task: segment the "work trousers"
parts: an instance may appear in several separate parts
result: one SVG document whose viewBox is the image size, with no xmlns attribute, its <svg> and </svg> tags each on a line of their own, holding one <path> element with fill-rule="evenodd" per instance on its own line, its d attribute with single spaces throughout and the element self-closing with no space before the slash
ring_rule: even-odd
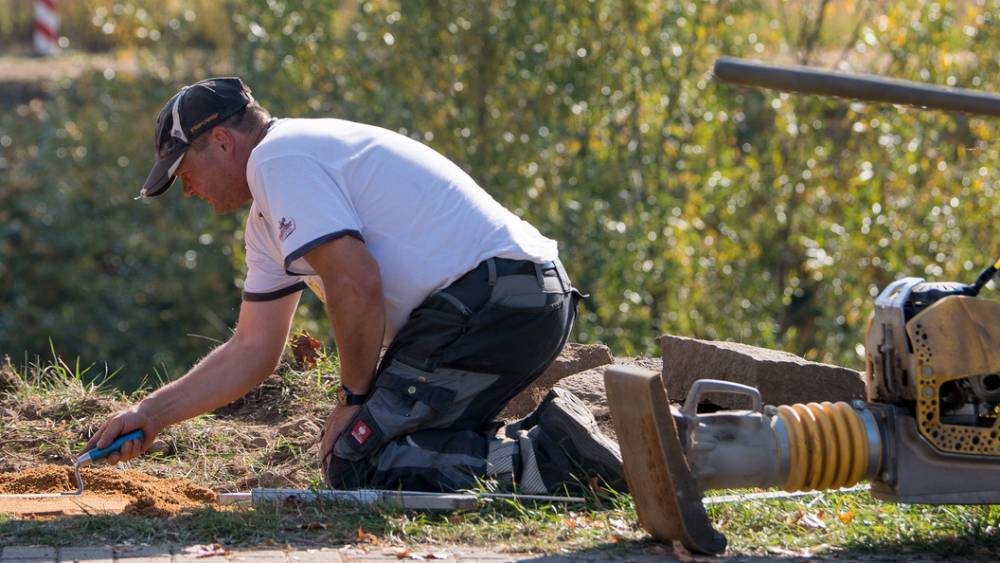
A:
<svg viewBox="0 0 1000 563">
<path fill-rule="evenodd" d="M 363 487 L 434 491 L 452 491 L 475 486 L 477 479 L 509 469 L 490 465 L 507 465 L 517 479 L 517 455 L 503 459 L 491 454 L 499 448 L 497 415 L 513 397 L 530 385 L 558 355 L 566 341 L 574 321 L 579 292 L 573 289 L 562 265 L 557 261 L 543 264 L 494 258 L 485 261 L 443 290 L 434 293 L 412 312 L 381 360 L 372 387 L 372 393 L 335 444 L 332 457 L 327 460 L 326 478 L 330 487 L 350 489 Z"/>
</svg>

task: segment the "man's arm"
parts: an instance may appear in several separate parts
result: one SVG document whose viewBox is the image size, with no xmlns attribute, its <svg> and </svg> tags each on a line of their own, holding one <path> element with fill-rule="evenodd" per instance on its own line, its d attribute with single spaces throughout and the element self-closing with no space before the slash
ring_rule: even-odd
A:
<svg viewBox="0 0 1000 563">
<path fill-rule="evenodd" d="M 139 455 L 151 446 L 157 434 L 165 427 L 223 406 L 244 395 L 274 371 L 286 341 L 300 293 L 296 292 L 275 300 L 259 302 L 243 301 L 235 333 L 229 341 L 217 347 L 181 378 L 161 388 L 136 405 L 111 417 L 89 441 L 86 448 L 105 447 L 120 435 L 138 429 L 144 430 L 145 440 L 141 445 L 138 440 L 124 444 L 120 454 L 109 456 L 109 462 L 127 461 Z"/>
<path fill-rule="evenodd" d="M 385 326 L 385 307 L 379 267 L 363 242 L 351 236 L 345 236 L 319 246 L 305 255 L 306 260 L 323 281 L 327 310 L 335 336 L 341 367 L 341 383 L 354 394 L 365 394 L 369 392 L 379 355 Z M 360 407 L 339 405 L 331 414 L 325 427 L 320 450 L 321 458 L 325 460 L 334 443 Z"/>
</svg>

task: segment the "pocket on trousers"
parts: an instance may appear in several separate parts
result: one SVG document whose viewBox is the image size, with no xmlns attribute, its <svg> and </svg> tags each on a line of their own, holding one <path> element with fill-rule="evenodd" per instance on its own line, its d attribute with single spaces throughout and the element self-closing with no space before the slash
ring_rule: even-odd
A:
<svg viewBox="0 0 1000 563">
<path fill-rule="evenodd" d="M 334 448 L 334 456 L 353 461 L 370 456 L 394 438 L 417 431 L 435 419 L 440 410 L 446 409 L 455 396 L 453 391 L 432 386 L 427 384 L 429 373 L 395 360 L 378 376 L 372 395 L 364 404 L 358 417 L 338 440 Z"/>
<path fill-rule="evenodd" d="M 543 277 L 543 286 L 539 287 L 539 280 L 536 276 L 522 275 L 514 275 L 498 278 L 491 294 L 490 304 L 500 308 L 511 310 L 529 312 L 542 312 L 556 309 L 562 306 L 563 300 L 563 290 L 557 277 Z"/>
<path fill-rule="evenodd" d="M 461 338 L 466 329 L 468 318 L 465 314 L 422 305 L 411 313 L 410 317 L 396 336 L 396 340 L 400 343 L 396 356 L 411 365 L 428 367 L 432 358 L 441 350 Z M 451 307 L 450 303 L 444 307 Z"/>
</svg>

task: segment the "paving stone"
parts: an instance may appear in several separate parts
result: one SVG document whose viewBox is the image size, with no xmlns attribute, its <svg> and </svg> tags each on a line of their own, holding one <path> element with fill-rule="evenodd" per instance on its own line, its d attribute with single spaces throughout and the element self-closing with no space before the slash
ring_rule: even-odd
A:
<svg viewBox="0 0 1000 563">
<path fill-rule="evenodd" d="M 170 545 L 158 545 L 156 546 L 115 546 L 113 550 L 116 560 L 123 560 L 129 563 L 169 563 L 173 560 L 171 555 L 172 549 Z"/>
<path fill-rule="evenodd" d="M 292 563 L 334 563 L 343 561 L 338 550 L 332 549 L 319 549 L 317 550 L 298 550 L 287 553 L 288 561 Z"/>
<path fill-rule="evenodd" d="M 282 550 L 234 550 L 228 558 L 232 561 L 244 561 L 258 563 L 264 561 L 284 562 L 288 560 L 286 552 Z M 175 561 L 179 560 L 175 556 Z"/>
<path fill-rule="evenodd" d="M 774 405 L 829 401 L 847 401 L 865 398 L 864 375 L 852 369 L 809 361 L 790 353 L 731 342 L 701 340 L 665 334 L 659 338 L 663 353 L 663 378 L 671 401 L 683 401 L 695 380 L 702 379 L 718 379 L 747 385 L 759 389 L 765 403 Z M 741 395 L 712 393 L 706 396 L 707 401 L 724 408 L 749 408 L 751 400 Z"/>
<path fill-rule="evenodd" d="M 452 560 L 466 562 L 498 563 L 509 561 L 519 561 L 530 560 L 532 561 L 540 557 L 536 554 L 514 553 L 500 553 L 484 549 L 480 549 L 457 547 L 453 549 L 430 550 L 434 552 L 440 552 L 447 553 L 451 556 L 446 560 L 450 561 Z M 422 551 L 418 554 L 425 555 L 425 552 Z"/>
<path fill-rule="evenodd" d="M 97 546 L 93 547 L 68 547 L 60 548 L 57 553 L 59 561 L 63 562 L 100 563 L 110 563 L 114 560 L 114 556 L 112 548 L 107 546 Z"/>
<path fill-rule="evenodd" d="M 0 552 L 0 560 L 4 563 L 53 562 L 56 561 L 56 550 L 51 547 L 23 546 L 11 546 L 9 547 L 4 547 L 2 552 Z"/>
</svg>

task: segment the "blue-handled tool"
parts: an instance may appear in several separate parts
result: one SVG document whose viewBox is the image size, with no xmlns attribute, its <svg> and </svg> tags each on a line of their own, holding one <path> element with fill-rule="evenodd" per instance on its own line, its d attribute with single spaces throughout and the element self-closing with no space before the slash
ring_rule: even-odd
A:
<svg viewBox="0 0 1000 563">
<path fill-rule="evenodd" d="M 74 467 L 75 478 L 77 485 L 77 491 L 72 493 L 64 493 L 68 495 L 81 495 L 84 489 L 83 481 L 80 472 L 80 468 L 102 458 L 119 451 L 123 445 L 127 442 L 135 440 L 144 440 L 144 433 L 140 430 L 136 430 L 118 437 L 110 445 L 105 448 L 96 448 L 82 454 L 77 460 Z"/>
</svg>

